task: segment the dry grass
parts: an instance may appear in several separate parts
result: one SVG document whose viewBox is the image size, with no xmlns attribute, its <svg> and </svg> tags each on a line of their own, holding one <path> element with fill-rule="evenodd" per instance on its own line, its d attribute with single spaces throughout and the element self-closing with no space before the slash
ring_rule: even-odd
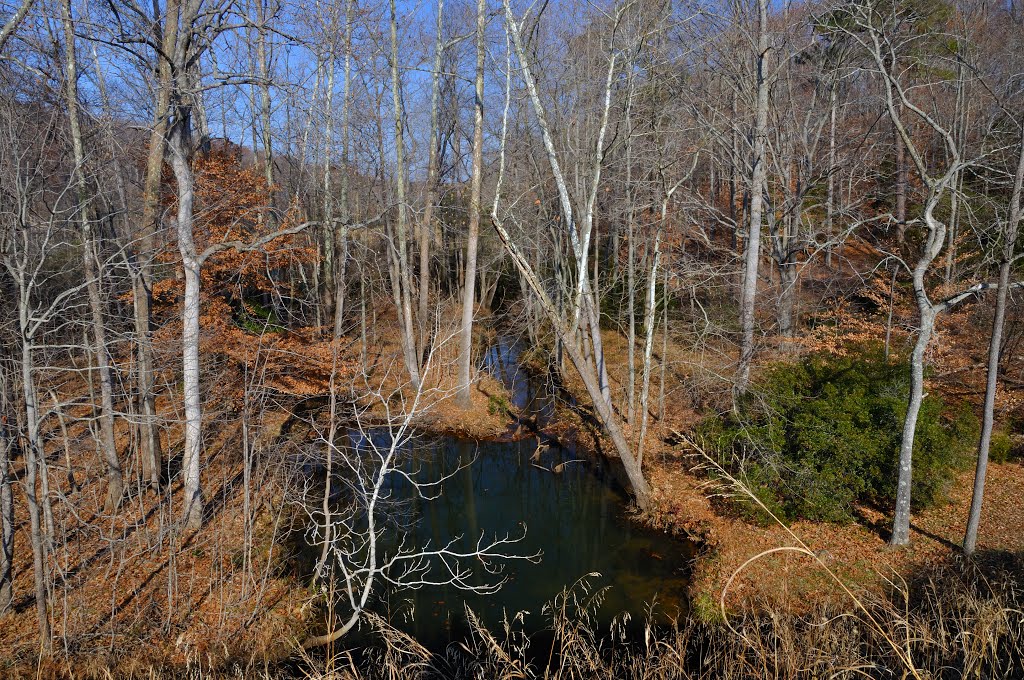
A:
<svg viewBox="0 0 1024 680">
<path fill-rule="evenodd" d="M 305 677 L 369 680 L 400 678 L 479 678 L 522 679 L 612 678 L 623 680 L 798 678 L 910 677 L 927 678 L 1011 678 L 1024 673 L 1024 614 L 1021 607 L 1021 557 L 989 555 L 986 562 L 960 562 L 924 572 L 911 582 L 896 582 L 885 596 L 865 601 L 865 611 L 823 603 L 801 616 L 780 608 L 731 620 L 729 626 L 694 616 L 670 626 L 645 625 L 640 633 L 629 636 L 620 622 L 608 630 L 597 630 L 591 616 L 602 594 L 590 591 L 585 580 L 566 590 L 548 606 L 550 648 L 528 637 L 514 619 L 500 631 L 488 631 L 470 616 L 475 625 L 471 639 L 436 656 L 378 621 L 382 646 L 359 665 L 342 653 L 309 665 Z M 870 625 L 868 616 L 881 625 Z"/>
<path fill-rule="evenodd" d="M 920 572 L 911 581 L 895 580 L 884 595 L 861 595 L 862 611 L 848 601 L 840 604 L 821 602 L 802 614 L 770 605 L 757 614 L 731 617 L 728 624 L 711 616 L 692 616 L 669 625 L 647 622 L 632 634 L 621 617 L 608 629 L 598 628 L 593 615 L 604 596 L 583 578 L 546 606 L 548 625 L 545 631 L 524 631 L 521 617 L 510 618 L 500 630 L 488 630 L 467 610 L 473 631 L 465 641 L 436 654 L 379 618 L 369 618 L 378 643 L 369 649 L 337 650 L 318 658 L 299 654 L 286 662 L 273 665 L 241 655 L 223 660 L 196 652 L 176 664 L 110 658 L 52 662 L 4 678 L 80 678 L 84 680 L 226 680 L 231 677 L 258 680 L 380 680 L 446 678 L 549 680 L 602 678 L 622 680 L 758 679 L 915 677 L 920 678 L 1015 678 L 1024 673 L 1024 555 L 986 552 L 973 560 L 959 560 Z"/>
</svg>

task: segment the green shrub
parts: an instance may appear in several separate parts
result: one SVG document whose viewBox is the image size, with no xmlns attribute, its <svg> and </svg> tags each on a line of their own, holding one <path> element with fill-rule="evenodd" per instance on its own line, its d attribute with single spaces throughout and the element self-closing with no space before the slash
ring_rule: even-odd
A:
<svg viewBox="0 0 1024 680">
<path fill-rule="evenodd" d="M 855 356 L 811 355 L 796 364 L 778 364 L 770 368 L 758 385 L 751 389 L 727 417 L 706 420 L 699 432 L 720 463 L 740 478 L 771 511 L 786 519 L 804 518 L 838 522 L 851 521 L 855 502 L 891 503 L 895 496 L 899 449 L 909 387 L 909 373 L 905 363 L 890 363 L 876 350 L 864 348 Z M 931 505 L 944 496 L 954 469 L 962 466 L 978 432 L 977 420 L 968 408 L 961 408 L 948 417 L 942 399 L 930 394 L 922 404 L 915 437 L 912 498 L 916 508 Z"/>
<path fill-rule="evenodd" d="M 512 415 L 511 405 L 508 399 L 502 394 L 490 394 L 488 397 L 488 413 L 492 415 L 499 415 L 508 417 Z"/>
<path fill-rule="evenodd" d="M 989 448 L 989 459 L 996 463 L 1005 463 L 1011 460 L 1013 452 L 1013 442 L 1009 434 L 1004 431 L 993 431 Z"/>
</svg>

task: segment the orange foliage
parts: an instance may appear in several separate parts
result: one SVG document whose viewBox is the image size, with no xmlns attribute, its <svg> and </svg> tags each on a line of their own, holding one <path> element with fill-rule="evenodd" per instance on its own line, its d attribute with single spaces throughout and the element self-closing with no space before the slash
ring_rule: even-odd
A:
<svg viewBox="0 0 1024 680">
<path fill-rule="evenodd" d="M 912 318 L 914 311 L 911 298 L 898 284 L 893 288 L 891 275 L 883 271 L 869 278 L 856 292 L 856 297 L 867 302 L 874 309 L 873 313 L 863 308 L 856 309 L 849 299 L 839 299 L 826 311 L 817 317 L 815 327 L 808 333 L 800 338 L 800 342 L 809 350 L 830 352 L 844 356 L 851 346 L 867 343 L 876 343 L 884 340 L 891 304 L 892 314 L 891 337 L 893 343 L 907 337 L 906 325 L 908 319 Z"/>
<path fill-rule="evenodd" d="M 214 254 L 204 263 L 201 275 L 201 352 L 226 357 L 240 367 L 263 372 L 263 385 L 291 395 L 321 394 L 328 390 L 332 371 L 349 372 L 353 365 L 338 361 L 333 341 L 323 339 L 319 328 L 283 329 L 259 303 L 281 290 L 290 296 L 289 284 L 272 280 L 272 273 L 289 267 L 317 262 L 318 252 L 300 233 L 275 238 L 258 251 L 242 252 L 231 248 Z M 212 245 L 231 241 L 252 242 L 272 232 L 269 208 L 271 189 L 257 167 L 243 168 L 237 156 L 221 148 L 195 160 L 196 194 L 194 238 L 199 253 Z M 181 325 L 178 313 L 183 288 L 179 276 L 158 281 L 153 288 L 155 311 L 175 315 L 161 333 L 180 335 Z M 160 261 L 180 263 L 174 243 L 160 255 Z M 288 228 L 298 212 L 290 209 L 279 228 Z"/>
</svg>

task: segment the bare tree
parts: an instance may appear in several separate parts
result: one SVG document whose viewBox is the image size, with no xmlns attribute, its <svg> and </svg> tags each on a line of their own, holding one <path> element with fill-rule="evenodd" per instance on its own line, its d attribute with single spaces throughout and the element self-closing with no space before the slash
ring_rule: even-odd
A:
<svg viewBox="0 0 1024 680">
<path fill-rule="evenodd" d="M 587 359 L 577 340 L 577 321 L 581 312 L 585 314 L 584 327 L 589 327 L 591 341 L 600 335 L 600 326 L 593 297 L 585 254 L 589 249 L 589 237 L 604 151 L 604 139 L 616 59 L 610 57 L 601 126 L 596 145 L 597 152 L 592 169 L 592 189 L 588 199 L 583 237 L 577 233 L 569 191 L 565 183 L 522 37 L 522 22 L 516 19 L 508 0 L 503 0 L 506 29 L 517 58 L 543 138 L 549 164 L 557 186 L 562 217 L 571 237 L 578 265 L 572 316 L 567 321 L 550 297 L 532 265 L 514 241 L 506 228 L 500 211 L 501 189 L 506 150 L 508 113 L 511 90 L 510 79 L 506 83 L 506 102 L 503 117 L 499 175 L 491 217 L 492 223 L 518 271 L 539 301 L 540 306 L 581 378 L 601 422 L 622 462 L 638 505 L 642 508 L 647 507 L 650 490 L 631 448 L 622 431 L 618 416 L 609 398 L 606 368 L 598 345 L 593 343 L 592 361 Z M 615 14 L 614 21 L 616 26 L 622 15 L 622 7 Z"/>
<path fill-rule="evenodd" d="M 416 338 L 411 300 L 412 276 L 410 270 L 407 232 L 408 228 L 408 207 L 406 193 L 406 181 L 404 107 L 402 101 L 402 83 L 399 58 L 398 20 L 395 0 L 390 0 L 390 61 L 395 155 L 395 172 L 394 183 L 397 208 L 394 226 L 395 240 L 390 250 L 392 264 L 391 268 L 392 288 L 399 320 L 401 346 L 406 368 L 413 386 L 418 387 L 420 382 L 419 359 L 416 355 Z"/>
<path fill-rule="evenodd" d="M 755 308 L 758 280 L 758 268 L 760 257 L 762 216 L 767 173 L 767 135 L 770 77 L 767 60 L 769 51 L 768 0 L 757 0 L 756 74 L 755 122 L 752 133 L 753 143 L 752 176 L 750 188 L 750 215 L 744 256 L 743 275 L 740 297 L 740 327 L 741 341 L 737 385 L 739 393 L 745 391 L 749 382 L 750 368 L 754 353 Z"/>
<path fill-rule="evenodd" d="M 998 286 L 988 356 L 986 384 L 981 432 L 977 455 L 977 460 L 971 505 L 963 544 L 964 552 L 969 555 L 974 552 L 977 542 L 992 433 L 994 411 L 1007 302 L 1009 295 L 1011 267 L 1015 259 L 1015 252 L 1019 226 L 1022 218 L 1022 193 L 1024 189 L 1024 125 L 1021 126 L 1017 168 L 1014 175 L 1007 217 L 1002 226 L 1002 246 L 999 268 Z"/>
<path fill-rule="evenodd" d="M 358 391 L 364 397 L 354 406 L 351 447 L 334 440 L 340 433 L 333 412 L 324 446 L 341 471 L 336 480 L 342 485 L 343 507 L 311 514 L 312 543 L 329 555 L 320 585 L 321 591 L 329 597 L 336 586 L 337 598 L 347 611 L 339 626 L 305 641 L 304 648 L 323 646 L 342 638 L 364 618 L 373 603 L 373 595 L 384 588 L 409 589 L 447 585 L 463 591 L 487 594 L 497 592 L 508 579 L 502 572 L 506 562 L 513 560 L 538 561 L 539 555 L 520 556 L 513 548 L 524 536 L 505 535 L 487 538 L 483 530 L 479 537 L 458 536 L 441 545 L 415 545 L 387 518 L 394 510 L 396 486 L 405 485 L 412 496 L 428 502 L 440 493 L 443 483 L 460 473 L 463 467 L 433 479 L 425 479 L 417 467 L 404 464 L 415 440 L 414 419 L 424 414 L 426 397 L 422 384 L 426 382 L 435 360 L 433 347 L 425 358 L 420 386 L 408 397 L 401 388 L 388 394 L 373 385 L 361 384 Z M 327 605 L 333 608 L 340 603 L 330 596 Z M 441 348 L 446 342 L 441 338 L 434 348 Z M 302 508 L 318 506 L 302 501 Z M 463 547 L 463 537 L 471 543 Z"/>
<path fill-rule="evenodd" d="M 100 382 L 101 404 L 100 422 L 102 455 L 107 468 L 107 492 L 105 508 L 113 512 L 120 504 L 124 492 L 123 477 L 117 451 L 114 430 L 113 389 L 100 287 L 101 283 L 98 250 L 89 214 L 89 202 L 86 178 L 86 162 L 79 110 L 78 93 L 78 68 L 76 52 L 75 24 L 71 12 L 70 0 L 62 0 L 61 11 L 65 42 L 65 91 L 72 145 L 78 212 L 82 236 L 83 269 L 88 293 L 95 353 Z"/>
<path fill-rule="evenodd" d="M 887 30 L 892 30 L 889 22 L 899 20 L 869 6 L 856 6 L 851 9 L 852 28 L 843 29 L 865 52 L 881 82 L 883 103 L 901 142 L 926 191 L 920 222 L 925 230 L 924 241 L 917 259 L 909 268 L 918 315 L 918 333 L 910 359 L 910 390 L 900 446 L 897 491 L 891 545 L 906 545 L 909 541 L 913 449 L 917 422 L 924 396 L 924 374 L 925 354 L 932 337 L 937 315 L 964 298 L 960 296 L 940 302 L 933 302 L 929 296 L 928 278 L 932 265 L 946 243 L 947 225 L 936 216 L 936 210 L 958 173 L 965 165 L 960 149 L 948 128 L 927 111 L 916 104 L 896 69 L 897 56 L 893 51 L 897 44 L 890 40 Z M 905 119 L 907 114 L 937 137 L 945 150 L 947 160 L 944 171 L 933 171 L 915 140 Z"/>
<path fill-rule="evenodd" d="M 471 383 L 473 319 L 476 303 L 477 253 L 480 223 L 483 164 L 484 69 L 485 49 L 484 37 L 487 9 L 485 0 L 478 0 L 476 30 L 476 68 L 475 77 L 471 193 L 469 209 L 469 230 L 467 239 L 462 308 L 462 326 L 460 338 L 459 371 L 459 390 L 457 398 L 460 406 L 467 409 L 471 404 Z"/>
</svg>

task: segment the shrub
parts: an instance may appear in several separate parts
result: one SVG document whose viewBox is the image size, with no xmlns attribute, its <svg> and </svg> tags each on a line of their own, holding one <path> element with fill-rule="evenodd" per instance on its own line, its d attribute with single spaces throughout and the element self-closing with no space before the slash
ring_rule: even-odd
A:
<svg viewBox="0 0 1024 680">
<path fill-rule="evenodd" d="M 1008 432 L 997 430 L 992 432 L 989 450 L 989 458 L 992 462 L 999 463 L 1005 463 L 1011 460 L 1013 456 L 1013 442 Z"/>
<path fill-rule="evenodd" d="M 507 397 L 502 394 L 490 394 L 488 397 L 488 413 L 491 415 L 499 415 L 509 417 L 512 415 L 512 410 L 511 405 Z"/>
<path fill-rule="evenodd" d="M 852 521 L 855 502 L 891 503 L 895 496 L 899 449 L 909 387 L 909 374 L 905 363 L 891 363 L 876 350 L 865 348 L 849 357 L 815 353 L 795 364 L 780 363 L 769 368 L 763 379 L 742 398 L 733 412 L 722 418 L 706 420 L 700 432 L 711 454 L 747 484 L 753 493 L 773 512 L 786 519 L 804 518 L 838 522 Z M 942 498 L 952 477 L 951 472 L 964 464 L 978 432 L 977 420 L 969 409 L 961 407 L 949 416 L 940 397 L 928 395 L 922 405 L 915 438 L 912 498 L 916 508 L 931 505 Z"/>
</svg>

